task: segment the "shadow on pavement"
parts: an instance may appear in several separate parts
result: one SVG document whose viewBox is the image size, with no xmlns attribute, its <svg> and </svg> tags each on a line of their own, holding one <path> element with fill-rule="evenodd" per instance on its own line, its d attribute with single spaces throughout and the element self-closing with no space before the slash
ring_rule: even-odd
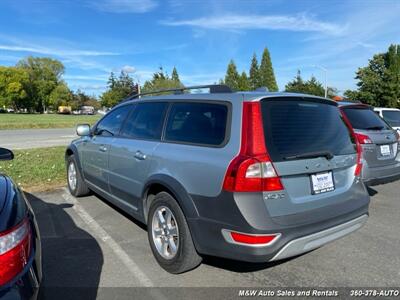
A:
<svg viewBox="0 0 400 300">
<path fill-rule="evenodd" d="M 90 234 L 76 225 L 74 221 L 66 211 L 72 208 L 73 204 L 56 204 L 47 202 L 31 194 L 27 193 L 26 194 L 34 210 L 40 230 L 42 239 L 42 247 L 43 279 L 39 299 L 55 299 L 59 300 L 68 299 L 84 299 L 91 300 L 96 298 L 104 259 L 101 248 L 95 238 Z"/>
<path fill-rule="evenodd" d="M 254 272 L 267 269 L 290 261 L 307 254 L 314 250 L 292 257 L 273 262 L 255 263 L 246 262 L 227 259 L 217 257 L 207 256 L 203 256 L 203 263 L 215 267 L 220 268 L 234 272 L 243 273 Z"/>
</svg>

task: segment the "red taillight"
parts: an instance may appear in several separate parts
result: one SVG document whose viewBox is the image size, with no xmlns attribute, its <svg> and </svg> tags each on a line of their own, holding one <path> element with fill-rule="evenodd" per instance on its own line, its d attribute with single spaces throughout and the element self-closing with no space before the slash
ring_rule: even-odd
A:
<svg viewBox="0 0 400 300">
<path fill-rule="evenodd" d="M 230 232 L 233 241 L 237 243 L 253 245 L 268 245 L 275 241 L 280 235 L 281 234 L 260 235 L 252 235 L 235 232 Z"/>
<path fill-rule="evenodd" d="M 360 134 L 355 133 L 353 128 L 349 120 L 345 114 L 342 109 L 340 110 L 344 121 L 350 132 L 355 141 L 356 145 L 357 156 L 355 172 L 354 175 L 357 177 L 361 177 L 362 169 L 362 148 L 361 144 L 366 144 L 365 142 L 369 140 L 372 143 L 368 136 Z M 360 141 L 362 140 L 363 142 Z"/>
<path fill-rule="evenodd" d="M 355 176 L 360 177 L 361 177 L 362 167 L 362 148 L 360 143 L 358 142 L 356 143 L 357 153 L 357 159 L 355 172 Z"/>
<path fill-rule="evenodd" d="M 357 139 L 360 144 L 371 144 L 373 143 L 371 139 L 366 135 L 358 133 L 355 133 L 355 135 Z"/>
<path fill-rule="evenodd" d="M 232 160 L 227 170 L 223 185 L 224 190 L 235 192 L 250 192 L 273 191 L 282 190 L 283 186 L 277 174 L 268 155 L 265 143 L 260 103 L 258 102 L 244 102 L 243 107 L 242 132 L 240 153 Z"/>
<path fill-rule="evenodd" d="M 29 221 L 25 220 L 10 230 L 0 233 L 0 286 L 4 285 L 21 272 L 26 265 L 29 259 L 31 248 L 31 233 Z"/>
</svg>

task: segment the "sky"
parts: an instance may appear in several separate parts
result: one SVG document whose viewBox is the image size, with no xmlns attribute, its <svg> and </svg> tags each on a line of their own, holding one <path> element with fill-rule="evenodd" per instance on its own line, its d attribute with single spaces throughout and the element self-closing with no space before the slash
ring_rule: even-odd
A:
<svg viewBox="0 0 400 300">
<path fill-rule="evenodd" d="M 127 71 L 136 81 L 145 82 L 161 66 L 169 73 L 176 67 L 184 85 L 211 84 L 223 78 L 230 59 L 235 61 L 239 72 L 248 71 L 253 53 L 260 59 L 264 48 L 269 48 L 279 89 L 284 90 L 285 84 L 293 79 L 299 69 L 306 80 L 313 75 L 324 84 L 326 68 L 328 86 L 336 87 L 340 92 L 356 88 L 355 71 L 360 67 L 365 66 L 375 53 L 384 52 L 392 42 L 400 45 L 400 1 L 370 1 L 300 0 L 296 1 L 270 0 L 120 0 L 0 0 L 0 65 L 13 65 L 19 60 L 27 56 L 48 56 L 62 61 L 65 66 L 64 79 L 73 90 L 81 89 L 89 94 L 100 95 L 106 88 L 110 72 Z"/>
</svg>

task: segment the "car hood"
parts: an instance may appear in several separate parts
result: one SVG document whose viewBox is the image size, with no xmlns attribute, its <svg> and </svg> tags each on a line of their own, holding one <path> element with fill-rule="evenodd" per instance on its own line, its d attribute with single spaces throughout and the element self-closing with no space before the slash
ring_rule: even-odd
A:
<svg viewBox="0 0 400 300">
<path fill-rule="evenodd" d="M 1 212 L 5 204 L 6 199 L 7 195 L 7 191 L 8 185 L 6 177 L 4 175 L 0 174 L 0 212 Z"/>
</svg>

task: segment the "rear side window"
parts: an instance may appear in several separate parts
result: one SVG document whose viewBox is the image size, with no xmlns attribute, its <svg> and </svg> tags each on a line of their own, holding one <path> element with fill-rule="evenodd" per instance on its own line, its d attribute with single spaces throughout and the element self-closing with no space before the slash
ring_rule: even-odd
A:
<svg viewBox="0 0 400 300">
<path fill-rule="evenodd" d="M 383 111 L 383 118 L 393 127 L 400 127 L 400 111 Z"/>
<path fill-rule="evenodd" d="M 132 105 L 124 105 L 109 112 L 97 125 L 95 130 L 95 134 L 98 135 L 107 136 L 111 136 L 118 135 L 119 132 L 122 125 L 132 108 Z"/>
<path fill-rule="evenodd" d="M 123 137 L 135 138 L 139 139 L 160 140 L 164 121 L 165 114 L 168 104 L 166 103 L 157 103 L 150 102 L 146 103 L 141 103 L 136 105 L 133 112 L 130 116 L 125 123 L 121 133 Z"/>
<path fill-rule="evenodd" d="M 345 114 L 349 120 L 353 128 L 361 130 L 376 130 L 389 129 L 388 125 L 377 115 L 372 110 L 368 108 L 358 107 L 344 107 L 343 110 Z"/>
<path fill-rule="evenodd" d="M 227 106 L 220 104 L 196 103 L 174 103 L 171 108 L 168 120 L 165 136 L 165 141 L 200 144 L 218 146 L 222 145 L 225 140 L 225 135 L 226 131 L 228 110 Z"/>
<path fill-rule="evenodd" d="M 341 116 L 339 109 L 335 106 L 330 104 L 317 102 L 312 100 L 307 101 L 307 98 L 288 98 L 286 97 L 275 100 L 262 100 L 261 103 L 265 138 L 269 155 L 275 161 L 283 161 L 299 155 L 317 152 L 324 152 L 328 151 L 334 155 L 342 155 L 355 153 L 355 148 L 350 133 Z"/>
</svg>

